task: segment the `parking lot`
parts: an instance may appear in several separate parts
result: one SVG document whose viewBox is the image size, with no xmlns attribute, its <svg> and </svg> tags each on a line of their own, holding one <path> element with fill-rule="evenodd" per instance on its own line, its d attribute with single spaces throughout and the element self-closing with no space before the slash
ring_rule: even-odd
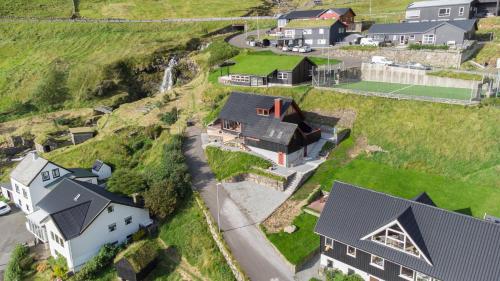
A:
<svg viewBox="0 0 500 281">
<path fill-rule="evenodd" d="M 25 226 L 25 217 L 24 213 L 17 208 L 12 205 L 12 212 L 8 214 L 0 216 L 0 280 L 3 280 L 3 272 L 9 259 L 11 251 L 16 244 L 26 242 L 34 239 L 34 236 L 28 232 Z"/>
</svg>

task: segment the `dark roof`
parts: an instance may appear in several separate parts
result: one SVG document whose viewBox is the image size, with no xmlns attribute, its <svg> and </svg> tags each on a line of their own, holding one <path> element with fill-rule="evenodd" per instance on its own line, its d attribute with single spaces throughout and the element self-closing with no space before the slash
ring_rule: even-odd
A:
<svg viewBox="0 0 500 281">
<path fill-rule="evenodd" d="M 418 202 L 429 205 L 437 207 L 435 206 L 437 206 L 426 192 L 423 192 L 411 200 Z"/>
<path fill-rule="evenodd" d="M 336 14 L 340 15 L 344 15 L 353 9 L 349 8 L 332 8 L 331 10 L 335 12 Z"/>
<path fill-rule="evenodd" d="M 93 170 L 97 172 L 99 172 L 102 167 L 104 163 L 104 162 L 100 160 L 96 160 L 93 165 L 92 167 L 92 171 Z"/>
<path fill-rule="evenodd" d="M 12 172 L 11 172 L 10 176 L 25 186 L 29 186 L 31 183 L 42 170 L 49 162 L 49 161 L 41 157 L 35 152 L 29 152 L 23 159 L 19 164 L 18 163 Z"/>
<path fill-rule="evenodd" d="M 98 176 L 94 174 L 90 171 L 90 170 L 82 168 L 72 168 L 68 169 L 71 171 L 73 177 L 78 178 L 96 177 Z"/>
<path fill-rule="evenodd" d="M 130 198 L 123 197 L 107 191 L 102 187 L 89 183 L 65 178 L 58 183 L 56 187 L 36 205 L 48 213 L 66 240 L 76 237 L 82 233 L 92 222 L 111 202 L 128 206 L 137 207 Z"/>
<path fill-rule="evenodd" d="M 8 183 L 0 183 L 0 187 L 4 188 L 8 190 L 12 191 L 12 186 L 10 182 L 6 182 Z"/>
<path fill-rule="evenodd" d="M 256 108 L 270 109 L 274 107 L 275 99 L 279 98 L 282 99 L 281 114 L 282 116 L 293 103 L 293 100 L 288 98 L 273 96 L 268 96 L 238 92 L 233 92 L 230 96 L 219 114 L 218 118 L 239 122 L 243 124 L 242 133 L 243 136 L 251 137 L 287 145 L 297 128 L 297 124 L 284 122 L 274 117 L 272 113 L 268 116 L 261 116 L 256 113 Z"/>
<path fill-rule="evenodd" d="M 322 9 L 320 10 L 305 10 L 293 11 L 286 14 L 281 15 L 278 19 L 285 19 L 289 20 L 298 19 L 302 19 L 317 18 L 322 14 L 328 9 Z"/>
<path fill-rule="evenodd" d="M 339 182 L 335 182 L 315 229 L 318 234 L 326 236 L 359 249 L 382 257 L 388 260 L 441 280 L 466 281 L 481 281 L 500 280 L 500 225 L 491 223 L 468 216 L 444 210 L 427 204 L 395 197 L 370 190 Z M 409 234 L 423 253 L 430 259 L 431 265 L 421 258 L 416 257 L 369 240 L 360 239 L 387 224 L 392 219 L 397 220 Z"/>
<path fill-rule="evenodd" d="M 422 33 L 435 28 L 441 25 L 445 24 L 449 24 L 453 26 L 457 27 L 465 31 L 469 31 L 475 28 L 476 20 L 472 19 L 473 20 L 461 20 L 441 22 L 428 22 L 406 23 L 378 24 L 372 25 L 368 31 L 369 34 L 393 34 L 416 33 Z"/>
</svg>

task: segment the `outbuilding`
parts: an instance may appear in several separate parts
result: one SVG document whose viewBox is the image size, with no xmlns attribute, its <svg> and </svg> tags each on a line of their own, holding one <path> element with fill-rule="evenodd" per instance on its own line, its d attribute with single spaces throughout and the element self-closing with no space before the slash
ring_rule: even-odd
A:
<svg viewBox="0 0 500 281">
<path fill-rule="evenodd" d="M 94 137 L 95 133 L 95 131 L 93 127 L 76 127 L 74 128 L 70 128 L 69 130 L 71 138 L 72 143 L 75 145 L 82 143 Z"/>
<path fill-rule="evenodd" d="M 147 275 L 154 269 L 157 264 L 160 248 L 156 241 L 146 240 L 137 242 L 129 246 L 129 248 L 115 258 L 115 267 L 118 276 L 121 280 L 136 281 L 144 280 Z"/>
</svg>

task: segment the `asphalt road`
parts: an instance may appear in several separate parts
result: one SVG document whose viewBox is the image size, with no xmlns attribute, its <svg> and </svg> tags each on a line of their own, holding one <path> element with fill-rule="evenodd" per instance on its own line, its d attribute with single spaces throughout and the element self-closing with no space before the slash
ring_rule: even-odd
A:
<svg viewBox="0 0 500 281">
<path fill-rule="evenodd" d="M 220 216 L 220 225 L 225 240 L 230 248 L 232 253 L 251 280 L 260 281 L 275 281 L 294 280 L 292 271 L 285 263 L 277 252 L 256 226 L 239 208 L 236 204 L 226 193 L 222 187 L 219 188 Z M 194 126 L 187 129 L 187 139 L 184 145 L 184 152 L 190 172 L 193 178 L 193 185 L 200 193 L 215 220 L 217 220 L 217 187 L 215 178 L 207 164 L 203 150 L 201 146 L 200 129 Z"/>
<path fill-rule="evenodd" d="M 33 235 L 27 231 L 25 224 L 26 219 L 24 213 L 17 208 L 12 206 L 12 212 L 6 215 L 0 216 L 0 280 L 3 280 L 3 272 L 9 260 L 10 254 L 15 244 L 20 243 L 26 242 L 34 239 Z"/>
</svg>

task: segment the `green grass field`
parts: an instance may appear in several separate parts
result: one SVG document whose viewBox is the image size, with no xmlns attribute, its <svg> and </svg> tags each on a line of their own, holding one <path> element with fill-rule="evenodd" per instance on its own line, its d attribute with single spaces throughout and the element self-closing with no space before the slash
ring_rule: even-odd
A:
<svg viewBox="0 0 500 281">
<path fill-rule="evenodd" d="M 471 97 L 471 89 L 438 87 L 430 86 L 413 85 L 379 82 L 363 81 L 352 83 L 339 85 L 338 88 L 372 92 L 403 95 L 416 96 L 422 96 L 440 98 L 464 100 L 469 100 Z"/>
<path fill-rule="evenodd" d="M 177 0 L 80 0 L 79 10 L 82 17 L 91 18 L 114 18 L 137 19 L 155 19 L 170 18 L 193 17 L 213 17 L 236 16 L 242 16 L 254 10 L 264 3 L 260 0 L 249 0 L 245 1 L 229 0 L 212 0 L 208 1 L 196 0 L 185 1 Z M 0 16 L 15 16 L 26 17 L 30 16 L 41 17 L 70 17 L 73 7 L 72 0 L 33 0 L 31 1 L 1 1 L 0 6 Z"/>
<path fill-rule="evenodd" d="M 236 152 L 224 151 L 218 148 L 209 146 L 205 151 L 210 168 L 218 180 L 226 179 L 237 174 L 250 172 L 254 168 L 260 168 L 264 169 L 268 168 L 272 165 L 271 162 L 256 156 L 242 152 Z"/>
<path fill-rule="evenodd" d="M 293 234 L 288 234 L 282 231 L 278 233 L 266 234 L 268 238 L 286 258 L 291 263 L 295 265 L 300 263 L 315 250 L 319 247 L 319 236 L 314 233 L 314 228 L 318 218 L 312 215 L 306 213 L 302 213 L 294 219 L 293 224 L 298 228 Z"/>
</svg>

